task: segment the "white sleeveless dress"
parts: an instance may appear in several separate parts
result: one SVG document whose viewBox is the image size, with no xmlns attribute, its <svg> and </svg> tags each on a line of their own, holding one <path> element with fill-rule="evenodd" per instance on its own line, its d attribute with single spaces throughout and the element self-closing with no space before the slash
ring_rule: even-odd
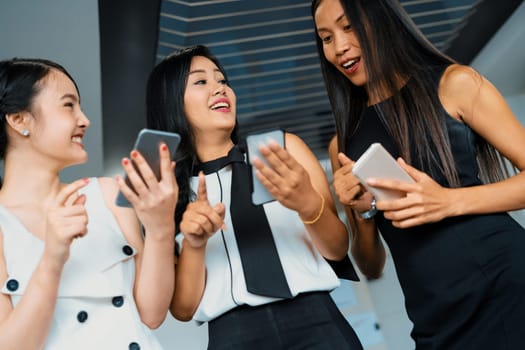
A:
<svg viewBox="0 0 525 350">
<path fill-rule="evenodd" d="M 92 349 L 125 350 L 155 350 L 163 348 L 152 333 L 141 321 L 133 296 L 133 290 L 135 271 L 134 259 L 135 251 L 126 241 L 115 218 L 105 204 L 97 178 L 92 178 L 89 183 L 81 192 L 87 195 L 86 207 L 89 219 L 87 236 L 73 241 L 69 258 L 64 268 L 59 289 L 58 298 L 45 349 L 52 350 Z M 5 208 L 0 205 L 0 225 L 2 230 L 8 279 L 2 284 L 1 292 L 10 296 L 14 307 L 19 302 L 40 259 L 45 243 L 29 232 L 16 217 Z"/>
</svg>

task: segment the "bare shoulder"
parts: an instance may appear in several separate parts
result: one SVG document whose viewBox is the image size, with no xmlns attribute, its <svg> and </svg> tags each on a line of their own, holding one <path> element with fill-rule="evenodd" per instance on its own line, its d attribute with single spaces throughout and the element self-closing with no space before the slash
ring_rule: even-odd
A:
<svg viewBox="0 0 525 350">
<path fill-rule="evenodd" d="M 97 178 L 104 201 L 106 205 L 112 212 L 115 216 L 120 217 L 122 214 L 130 211 L 130 209 L 116 206 L 115 202 L 119 189 L 118 185 L 115 179 L 108 177 L 100 177 Z M 124 215 L 129 215 L 128 213 Z"/>
<path fill-rule="evenodd" d="M 140 228 L 138 219 L 133 208 L 123 207 L 117 206 L 115 203 L 115 199 L 118 193 L 119 189 L 118 185 L 115 179 L 108 177 L 99 177 L 98 180 L 102 194 L 104 198 L 104 202 L 116 219 L 118 224 L 127 240 L 136 247 L 141 243 L 137 241 L 137 237 L 136 233 L 140 231 Z"/>
<path fill-rule="evenodd" d="M 310 149 L 306 143 L 297 135 L 292 133 L 286 132 L 285 135 L 285 147 L 291 155 L 297 158 L 301 158 L 305 156 L 307 157 L 313 155 Z"/>
<path fill-rule="evenodd" d="M 480 73 L 470 66 L 458 64 L 451 64 L 445 71 L 440 82 L 440 91 L 442 90 L 450 95 L 464 92 L 470 89 L 478 89 L 485 78 Z"/>
<path fill-rule="evenodd" d="M 116 180 L 112 178 L 108 177 L 101 177 L 97 178 L 102 194 L 103 192 L 104 198 L 114 197 L 117 194 L 119 189 Z"/>
<path fill-rule="evenodd" d="M 306 145 L 302 139 L 297 135 L 293 133 L 287 132 L 285 132 L 285 144 L 287 148 L 288 146 L 295 147 L 301 147 L 306 146 Z"/>
<path fill-rule="evenodd" d="M 479 94 L 485 80 L 483 76 L 473 68 L 467 65 L 451 64 L 445 71 L 439 83 L 439 96 L 443 106 L 450 115 L 458 120 L 462 120 L 465 116 L 469 108 L 471 108 L 473 102 Z"/>
<path fill-rule="evenodd" d="M 306 143 L 297 135 L 290 133 L 285 133 L 285 148 L 294 159 L 298 162 L 309 172 L 317 172 L 320 167 L 319 162 L 317 158 Z"/>
</svg>

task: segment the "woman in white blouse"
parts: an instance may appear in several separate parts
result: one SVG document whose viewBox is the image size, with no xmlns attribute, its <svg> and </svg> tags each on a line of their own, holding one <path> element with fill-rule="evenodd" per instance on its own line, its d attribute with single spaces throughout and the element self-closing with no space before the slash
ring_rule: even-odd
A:
<svg viewBox="0 0 525 350">
<path fill-rule="evenodd" d="M 363 349 L 356 335 L 328 295 L 340 282 L 329 262 L 347 261 L 346 271 L 357 278 L 347 257 L 349 241 L 347 229 L 338 217 L 324 172 L 317 159 L 299 137 L 285 132 L 285 149 L 274 143 L 260 149 L 270 166 L 266 166 L 260 161 L 254 161 L 258 177 L 276 200 L 260 206 L 253 205 L 248 197 L 239 195 L 252 183 L 250 174 L 237 169 L 246 169 L 246 156 L 237 136 L 236 97 L 228 83 L 224 69 L 204 46 L 194 46 L 168 57 L 158 64 L 150 75 L 147 92 L 147 107 L 148 127 L 182 134 L 182 140 L 177 153 L 176 175 L 179 186 L 179 199 L 176 212 L 179 248 L 175 291 L 171 307 L 172 314 L 179 320 L 192 320 L 209 325 L 209 349 Z M 247 266 L 260 269 L 254 274 Z M 279 280 L 280 287 L 272 286 Z"/>
</svg>

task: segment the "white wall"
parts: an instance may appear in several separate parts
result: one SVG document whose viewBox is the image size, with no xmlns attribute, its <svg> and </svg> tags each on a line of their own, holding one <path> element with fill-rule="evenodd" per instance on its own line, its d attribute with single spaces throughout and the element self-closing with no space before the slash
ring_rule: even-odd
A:
<svg viewBox="0 0 525 350">
<path fill-rule="evenodd" d="M 93 0 L 48 0 L 44 1 L 32 0 L 1 0 L 0 9 L 0 59 L 6 59 L 14 57 L 34 57 L 50 59 L 59 63 L 67 69 L 77 82 L 81 96 L 81 104 L 85 113 L 91 121 L 91 125 L 85 137 L 85 145 L 90 157 L 87 164 L 73 167 L 65 170 L 61 177 L 66 181 L 82 177 L 100 175 L 102 171 L 103 161 L 102 127 L 101 118 L 101 92 L 99 34 L 98 17 L 98 2 Z"/>
</svg>

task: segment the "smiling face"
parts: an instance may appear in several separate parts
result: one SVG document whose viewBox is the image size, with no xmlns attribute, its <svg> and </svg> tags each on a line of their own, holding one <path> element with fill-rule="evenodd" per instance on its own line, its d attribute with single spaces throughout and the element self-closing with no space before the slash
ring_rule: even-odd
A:
<svg viewBox="0 0 525 350">
<path fill-rule="evenodd" d="M 235 126 L 236 106 L 236 96 L 226 80 L 223 73 L 219 69 L 210 59 L 202 56 L 195 56 L 192 60 L 184 95 L 184 111 L 188 122 L 191 126 L 194 135 L 197 139 L 201 136 L 205 136 L 218 131 L 230 133 Z"/>
<path fill-rule="evenodd" d="M 323 50 L 326 60 L 332 64 L 356 86 L 364 86 L 367 82 L 367 76 L 365 68 L 365 61 L 362 56 L 361 48 L 358 40 L 339 0 L 321 0 L 321 1 L 315 12 L 315 23 L 317 33 L 322 42 Z"/>
<path fill-rule="evenodd" d="M 48 75 L 39 82 L 39 91 L 33 100 L 30 113 L 35 117 L 30 119 L 29 129 L 30 133 L 29 138 L 32 146 L 40 155 L 55 160 L 64 167 L 87 161 L 87 154 L 83 145 L 83 137 L 90 123 L 80 107 L 80 98 L 73 82 L 64 74 L 53 68 Z"/>
</svg>

